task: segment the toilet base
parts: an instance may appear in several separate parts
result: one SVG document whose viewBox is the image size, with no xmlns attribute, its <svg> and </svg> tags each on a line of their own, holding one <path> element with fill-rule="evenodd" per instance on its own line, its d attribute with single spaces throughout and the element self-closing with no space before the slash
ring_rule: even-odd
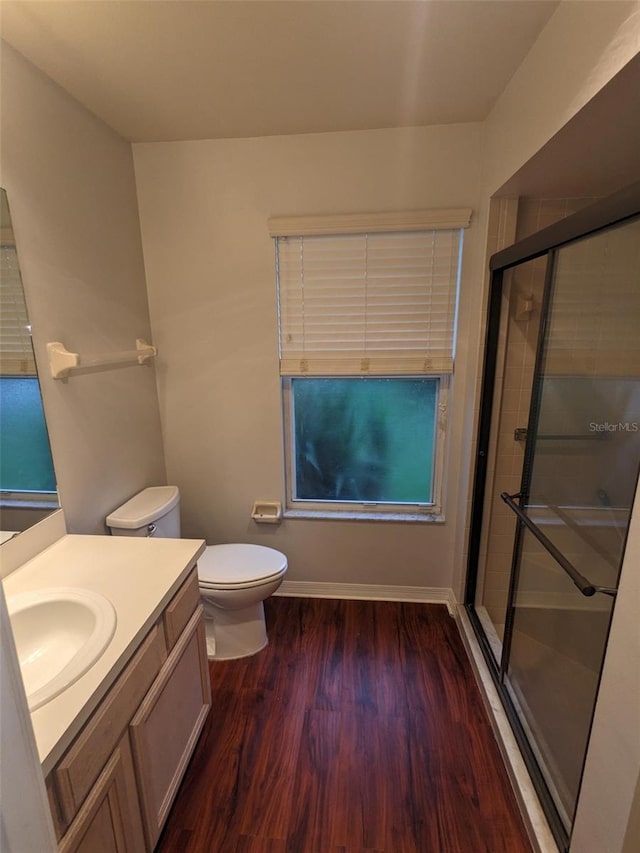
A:
<svg viewBox="0 0 640 853">
<path fill-rule="evenodd" d="M 216 660 L 230 660 L 242 658 L 257 653 L 268 645 L 264 612 L 264 606 L 262 601 L 245 608 L 232 610 L 219 608 L 203 597 L 205 616 L 205 632 L 208 658 Z"/>
</svg>

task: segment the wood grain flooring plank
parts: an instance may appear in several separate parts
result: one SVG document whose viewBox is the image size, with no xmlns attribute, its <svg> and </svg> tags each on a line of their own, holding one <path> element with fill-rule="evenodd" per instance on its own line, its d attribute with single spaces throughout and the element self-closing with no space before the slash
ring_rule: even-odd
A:
<svg viewBox="0 0 640 853">
<path fill-rule="evenodd" d="M 300 599 L 277 597 L 265 602 L 270 645 L 252 658 L 228 662 L 211 662 L 213 707 L 156 850 L 161 853 L 399 853 L 531 853 L 511 788 L 456 626 L 443 605 Z"/>
<path fill-rule="evenodd" d="M 337 847 L 333 847 L 328 850 L 327 853 L 385 853 L 385 851 L 381 849 L 377 848 L 360 848 L 362 847 L 355 848 L 351 847 L 347 848 L 343 846 L 339 846 Z"/>
<path fill-rule="evenodd" d="M 281 839 L 273 839 L 254 836 L 240 836 L 235 840 L 233 848 L 229 849 L 228 853 L 286 853 L 287 849 L 286 842 Z M 227 851 L 220 851 L 220 853 L 227 853 Z"/>
<path fill-rule="evenodd" d="M 293 853 L 304 850 L 310 853 L 323 853 L 332 846 L 337 801 L 336 796 L 341 769 L 336 759 L 340 744 L 340 716 L 339 712 L 310 709 L 305 712 L 295 780 L 295 799 L 293 804 L 287 850 Z"/>
<path fill-rule="evenodd" d="M 381 608 L 379 602 L 360 601 L 348 603 L 353 606 L 345 607 L 345 644 L 343 664 L 343 694 L 342 709 L 366 710 L 376 714 L 402 714 L 406 707 L 406 697 L 404 689 L 398 690 L 398 679 L 401 663 L 400 639 L 401 631 L 400 624 L 401 614 L 397 603 L 387 603 Z"/>
<path fill-rule="evenodd" d="M 303 725 L 303 714 L 284 710 L 278 696 L 272 694 L 266 698 L 264 707 L 246 723 L 245 742 L 239 776 L 236 816 L 239 832 L 243 835 L 285 840 L 288 836 L 291 812 L 297 793 L 294 786 Z"/>
<path fill-rule="evenodd" d="M 410 802 L 413 796 L 407 775 L 408 759 L 408 743 L 405 728 L 397 716 L 372 715 L 368 710 L 342 713 L 339 750 L 336 759 L 339 769 L 335 801 L 335 814 L 334 843 L 350 848 L 394 850 L 412 849 L 413 835 Z"/>
<path fill-rule="evenodd" d="M 303 610 L 302 619 L 303 624 L 300 647 L 300 654 L 309 672 L 309 682 L 308 699 L 309 707 L 319 710 L 340 710 L 343 702 L 343 688 L 344 634 L 345 628 L 344 601 L 323 599 L 323 607 L 308 606 Z"/>
</svg>

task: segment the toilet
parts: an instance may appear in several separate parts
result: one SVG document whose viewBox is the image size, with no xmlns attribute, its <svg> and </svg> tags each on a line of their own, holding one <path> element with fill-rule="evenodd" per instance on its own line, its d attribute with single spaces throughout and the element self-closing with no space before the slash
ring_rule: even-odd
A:
<svg viewBox="0 0 640 853">
<path fill-rule="evenodd" d="M 198 562 L 199 586 L 204 608 L 207 651 L 209 659 L 227 660 L 245 657 L 256 653 L 268 645 L 263 602 L 276 591 L 283 581 L 287 568 L 287 558 L 281 552 L 265 546 L 246 544 L 208 545 Z M 179 489 L 173 485 L 146 488 L 115 510 L 105 520 L 113 535 L 180 538 Z"/>
</svg>

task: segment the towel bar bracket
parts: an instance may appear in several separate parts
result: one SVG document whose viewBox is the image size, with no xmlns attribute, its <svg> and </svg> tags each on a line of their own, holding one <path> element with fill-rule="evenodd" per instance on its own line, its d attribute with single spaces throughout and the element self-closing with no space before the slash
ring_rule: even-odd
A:
<svg viewBox="0 0 640 853">
<path fill-rule="evenodd" d="M 119 364 L 134 363 L 143 364 L 149 359 L 157 356 L 157 348 L 149 344 L 144 339 L 136 339 L 136 349 L 133 350 L 93 355 L 83 355 L 68 351 L 62 342 L 47 342 L 47 350 L 51 374 L 54 379 L 63 379 L 68 377 L 71 372 L 95 368 L 107 368 Z"/>
</svg>

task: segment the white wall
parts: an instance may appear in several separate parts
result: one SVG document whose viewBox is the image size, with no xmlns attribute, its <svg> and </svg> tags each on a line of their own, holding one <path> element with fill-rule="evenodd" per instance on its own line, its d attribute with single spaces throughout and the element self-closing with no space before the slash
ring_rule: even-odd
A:
<svg viewBox="0 0 640 853">
<path fill-rule="evenodd" d="M 483 182 L 487 195 L 492 195 L 578 113 L 640 50 L 640 2 L 636 0 L 614 0 L 610 2 L 579 2 L 566 0 L 560 4 L 498 100 L 485 123 L 485 156 Z"/>
<path fill-rule="evenodd" d="M 133 145 L 152 326 L 161 354 L 158 367 L 161 413 L 169 480 L 180 486 L 183 497 L 183 527 L 186 535 L 205 536 L 209 542 L 245 541 L 275 545 L 289 556 L 289 580 L 451 587 L 453 511 L 445 525 L 400 523 L 287 520 L 279 527 L 254 525 L 249 516 L 254 499 L 283 499 L 283 469 L 273 240 L 267 234 L 269 216 L 465 206 L 478 207 L 479 125 L 468 125 L 196 142 Z M 461 334 L 456 380 L 447 506 L 454 508 L 459 486 L 460 405 L 465 377 L 466 335 Z M 462 328 L 472 321 L 468 296 L 477 288 L 481 227 L 476 220 L 465 236 Z"/>
<path fill-rule="evenodd" d="M 102 533 L 104 516 L 137 490 L 155 482 L 162 483 L 165 475 L 154 368 L 129 367 L 57 381 L 50 379 L 45 347 L 47 341 L 61 341 L 71 350 L 88 353 L 134 349 L 136 337 L 150 337 L 150 330 L 131 150 L 130 146 L 7 45 L 1 45 L 1 182 L 8 194 L 41 381 L 59 490 L 70 532 Z"/>
</svg>

